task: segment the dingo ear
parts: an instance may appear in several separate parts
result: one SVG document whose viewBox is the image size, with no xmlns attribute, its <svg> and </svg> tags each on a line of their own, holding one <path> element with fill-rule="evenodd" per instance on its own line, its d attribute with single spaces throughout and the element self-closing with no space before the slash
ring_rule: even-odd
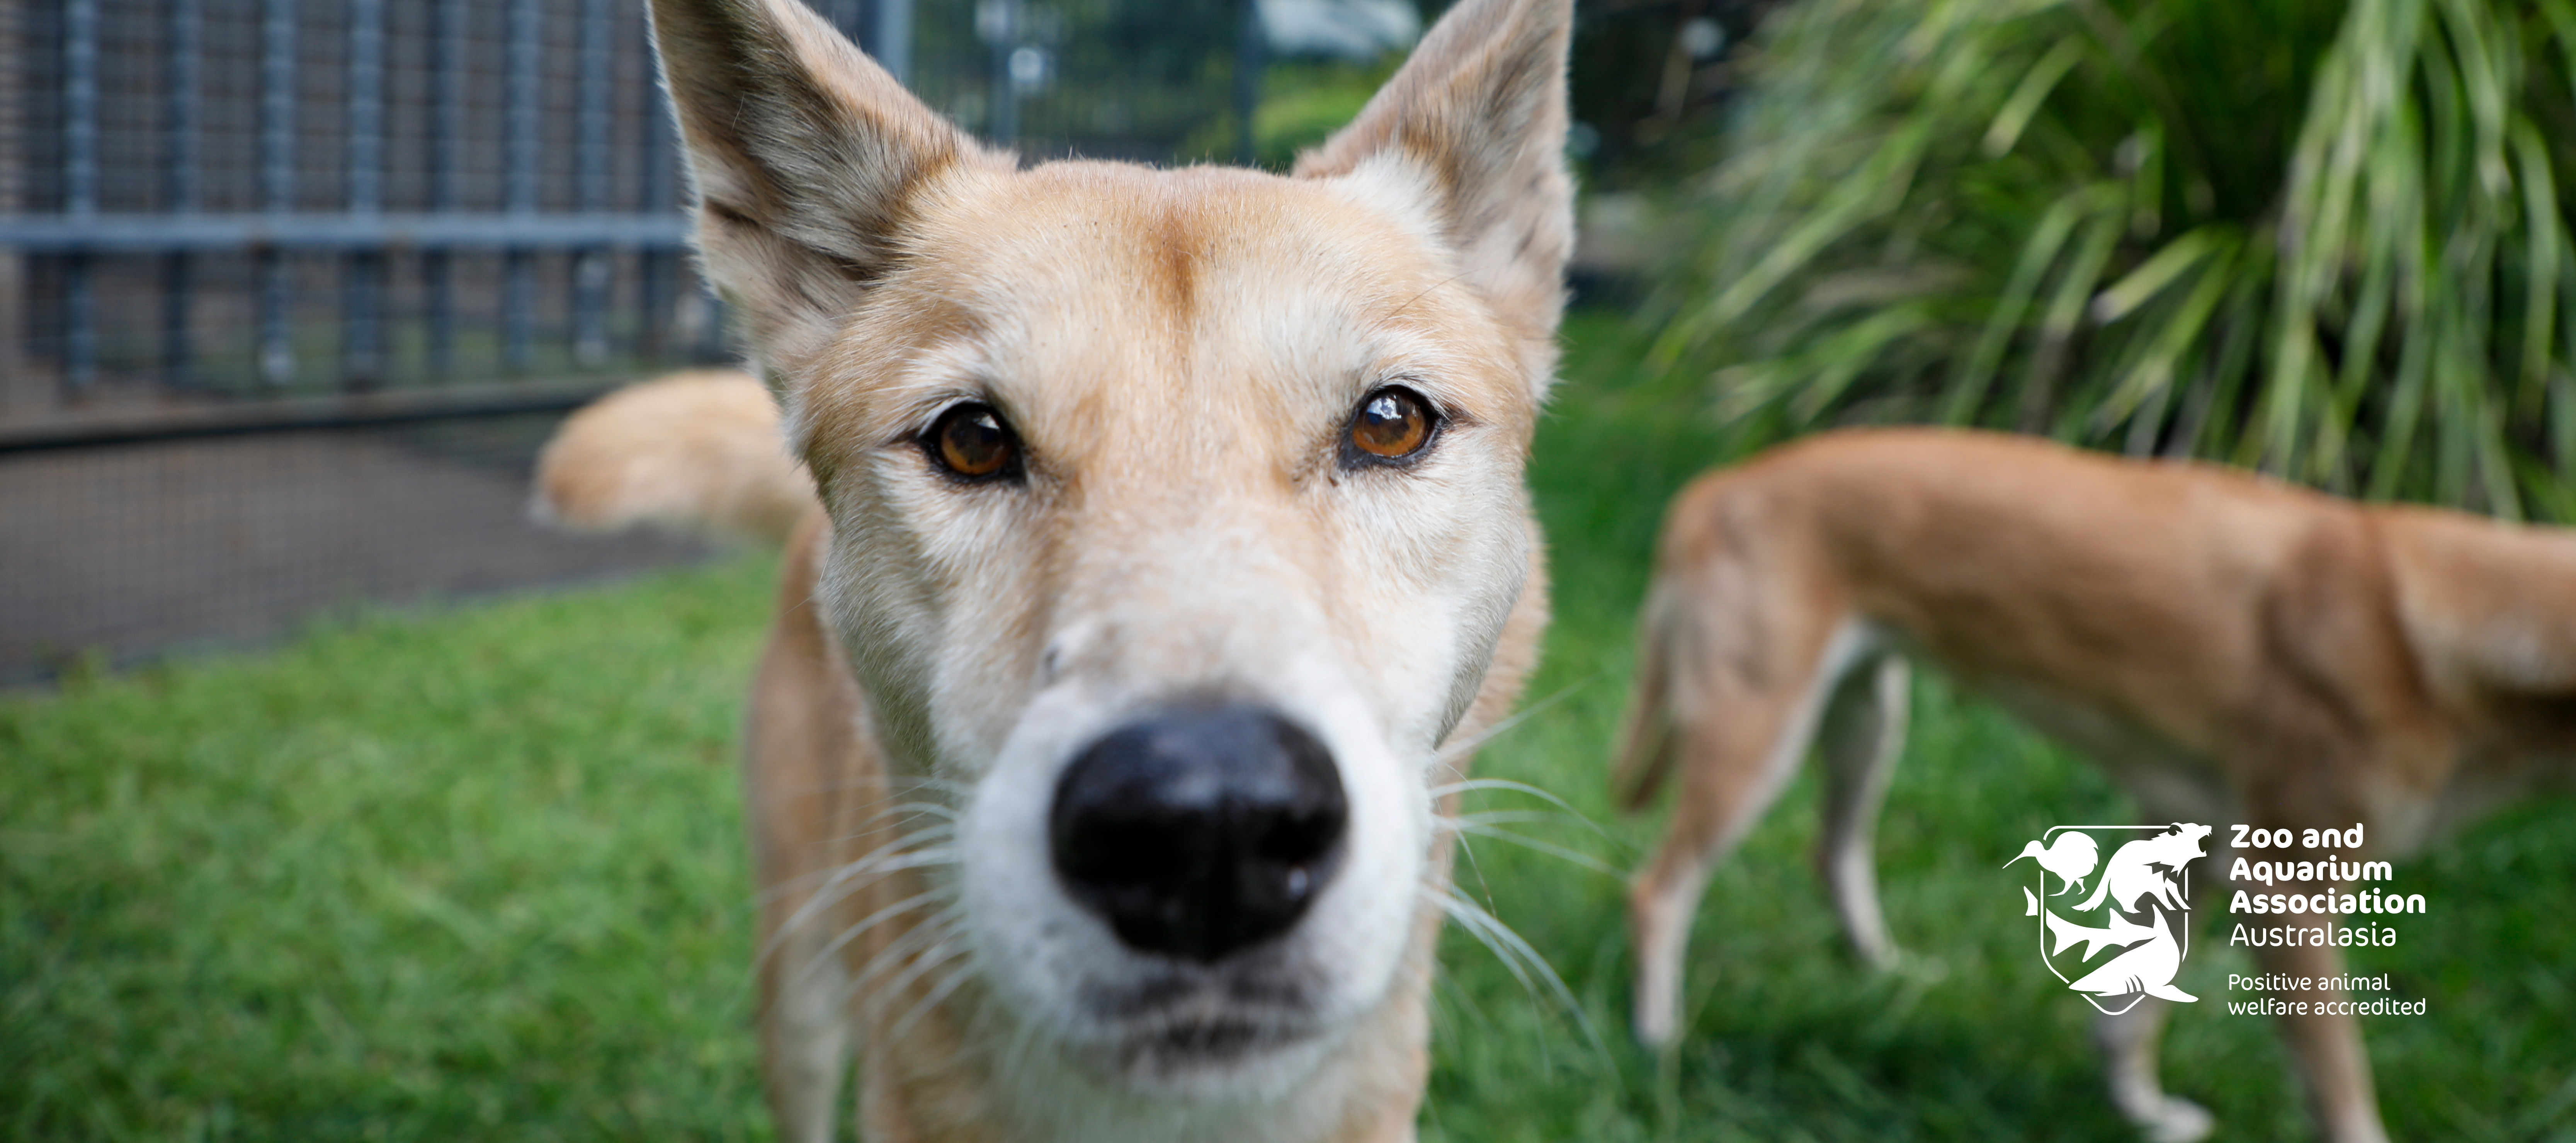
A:
<svg viewBox="0 0 2576 1143">
<path fill-rule="evenodd" d="M 754 347 L 767 364 L 793 366 L 818 349 L 894 252 L 913 192 L 961 161 L 986 158 L 972 141 L 924 105 L 799 0 L 652 0 L 653 43 L 684 141 L 697 216 L 697 242 L 709 277 L 744 314 Z"/>
<path fill-rule="evenodd" d="M 1297 162 L 1299 176 L 1347 175 L 1385 157 L 1408 163 L 1430 191 L 1435 216 L 1469 283 L 1528 339 L 1552 339 L 1563 305 L 1562 271 L 1572 245 L 1572 187 L 1562 159 L 1567 120 L 1566 74 L 1572 0 L 1464 0 L 1442 18 L 1399 71 L 1349 126 Z"/>
</svg>

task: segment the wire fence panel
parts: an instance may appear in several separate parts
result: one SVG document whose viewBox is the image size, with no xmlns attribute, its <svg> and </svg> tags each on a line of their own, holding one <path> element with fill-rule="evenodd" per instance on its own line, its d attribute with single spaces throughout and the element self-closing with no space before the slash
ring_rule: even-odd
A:
<svg viewBox="0 0 2576 1143">
<path fill-rule="evenodd" d="M 690 266 L 680 158 L 653 71 L 641 0 L 0 0 L 0 683 L 41 677 L 89 649 L 125 658 L 192 641 L 263 638 L 320 606 L 426 598 L 687 558 L 700 549 L 664 541 L 574 541 L 534 533 L 522 517 L 533 448 L 560 412 L 613 383 L 727 357 L 722 314 Z M 1247 0 L 812 0 L 814 6 L 960 125 L 1036 159 L 1071 153 L 1162 161 L 1232 156 L 1248 118 Z"/>
<path fill-rule="evenodd" d="M 6 125 L 0 125 L 0 242 L 16 297 L 0 297 L 14 334 L 0 416 L 17 422 L 46 409 L 180 397 L 227 398 L 571 372 L 613 374 L 716 355 L 718 326 L 684 262 L 677 157 L 653 81 L 641 6 L 595 0 L 62 0 L 9 10 Z"/>
</svg>

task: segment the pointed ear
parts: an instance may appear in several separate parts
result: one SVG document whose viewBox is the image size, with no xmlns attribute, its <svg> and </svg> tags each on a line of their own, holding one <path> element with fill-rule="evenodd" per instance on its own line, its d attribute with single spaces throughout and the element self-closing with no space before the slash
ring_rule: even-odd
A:
<svg viewBox="0 0 2576 1143">
<path fill-rule="evenodd" d="M 799 0 L 652 0 L 653 43 L 684 141 L 697 219 L 697 241 L 708 275 L 745 318 L 754 351 L 768 364 L 793 367 L 828 342 L 834 325 L 895 254 L 916 191 L 962 163 L 979 164 L 989 158 L 972 141 L 920 102 Z"/>
<path fill-rule="evenodd" d="M 1571 32 L 1572 0 L 1461 0 L 1425 37 L 1406 64 L 1347 127 L 1297 162 L 1297 176 L 1345 175 L 1385 159 L 1407 164 L 1428 193 L 1443 236 L 1458 256 L 1465 279 L 1529 338 L 1552 338 L 1563 306 L 1562 272 L 1573 241 L 1572 186 L 1562 158 L 1567 120 L 1567 56 Z"/>
</svg>

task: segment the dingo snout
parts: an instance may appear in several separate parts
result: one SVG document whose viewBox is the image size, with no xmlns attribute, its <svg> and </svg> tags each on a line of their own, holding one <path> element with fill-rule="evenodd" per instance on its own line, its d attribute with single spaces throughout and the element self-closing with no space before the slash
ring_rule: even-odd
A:
<svg viewBox="0 0 2576 1143">
<path fill-rule="evenodd" d="M 1330 752 L 1313 734 L 1267 710 L 1242 703 L 1165 712 L 1124 725 L 1085 749 L 1059 780 L 1050 814 L 1049 837 L 1054 870 L 1072 896 L 1104 919 L 1125 945 L 1144 953 L 1209 965 L 1278 936 L 1295 924 L 1335 869 L 1347 819 L 1347 803 Z"/>
</svg>

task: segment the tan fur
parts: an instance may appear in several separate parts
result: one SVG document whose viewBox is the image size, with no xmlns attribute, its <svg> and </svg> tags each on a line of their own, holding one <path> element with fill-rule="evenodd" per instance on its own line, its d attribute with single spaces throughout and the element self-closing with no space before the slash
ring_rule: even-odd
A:
<svg viewBox="0 0 2576 1143">
<path fill-rule="evenodd" d="M 932 115 L 796 0 L 653 0 L 654 38 L 688 149 L 705 270 L 734 304 L 784 415 L 717 449 L 683 443 L 701 427 L 677 385 L 632 393 L 633 421 L 574 422 L 542 493 L 568 518 L 770 530 L 765 498 L 662 490 L 660 478 L 694 469 L 698 487 L 776 487 L 750 443 L 784 432 L 819 495 L 787 547 L 777 618 L 748 713 L 745 802 L 762 897 L 761 1015 L 770 1101 L 785 1139 L 825 1141 L 845 1114 L 840 1082 L 855 1056 L 861 1133 L 881 1143 L 981 1140 L 1410 1140 L 1427 1070 L 1427 992 L 1449 857 L 1431 793 L 1516 700 L 1546 620 L 1545 579 L 1521 471 L 1550 375 L 1572 204 L 1561 158 L 1568 0 L 1468 0 L 1453 9 L 1361 119 L 1290 178 L 1236 170 L 1060 161 L 1023 170 Z M 1230 961 L 1184 971 L 1111 946 L 1106 926 L 1069 905 L 1044 862 L 1044 798 L 1065 758 L 1135 712 L 1205 694 L 1268 704 L 1326 741 L 1351 799 L 1344 866 L 1292 929 L 1259 954 L 1295 970 L 1239 979 L 1288 992 L 1306 1021 L 1244 1050 L 1206 1046 L 1195 1011 L 1232 1012 Z M 1401 471 L 1350 467 L 1337 443 L 1364 396 L 1390 383 L 1418 390 L 1447 417 L 1425 461 Z M 989 404 L 1022 442 L 1023 473 L 980 485 L 943 476 L 923 439 L 945 410 Z M 631 492 L 619 467 L 651 469 L 655 489 Z"/>
<path fill-rule="evenodd" d="M 1638 695 L 1619 768 L 1622 800 L 1639 806 L 1667 773 L 1682 784 L 1666 842 L 1636 879 L 1631 906 L 1639 958 L 1638 1028 L 1650 1041 L 1670 1037 L 1689 917 L 1707 873 L 1767 809 L 1815 735 L 1825 740 L 1828 825 L 1819 857 L 1853 940 L 1875 962 L 1890 958 L 1871 880 L 1868 830 L 1902 731 L 1903 686 L 1855 687 L 1908 656 L 1928 661 L 2096 760 L 2140 800 L 2144 821 L 2193 820 L 2220 826 L 2206 886 L 2225 886 L 2227 823 L 2301 830 L 2365 825 L 2371 857 L 2403 855 L 2440 827 L 2537 784 L 2568 781 L 2576 742 L 2576 535 L 2421 509 L 2368 507 L 2209 466 L 2126 462 L 2023 438 L 1960 432 L 1888 430 L 1827 434 L 1695 481 L 1671 506 L 1646 614 Z M 2356 1022 L 2349 1016 L 2299 1016 L 2280 1024 L 2322 1132 L 2337 1143 L 2384 1140 Z M 2153 1058 L 2162 1000 L 2102 1025 L 2116 1102 L 2154 1138 L 2181 1139 L 2207 1132 L 2207 1113 L 2161 1092 Z M 2263 970 L 2310 977 L 2341 972 L 2335 948 L 2260 948 Z M 2227 918 L 2256 927 L 2320 923 L 2264 915 Z"/>
<path fill-rule="evenodd" d="M 773 399 L 758 380 L 738 370 L 711 370 L 674 375 L 627 387 L 587 406 L 565 422 L 538 458 L 536 513 L 543 522 L 581 531 L 611 531 L 643 526 L 679 531 L 710 531 L 727 538 L 780 543 L 815 503 L 812 481 L 789 451 Z"/>
</svg>

